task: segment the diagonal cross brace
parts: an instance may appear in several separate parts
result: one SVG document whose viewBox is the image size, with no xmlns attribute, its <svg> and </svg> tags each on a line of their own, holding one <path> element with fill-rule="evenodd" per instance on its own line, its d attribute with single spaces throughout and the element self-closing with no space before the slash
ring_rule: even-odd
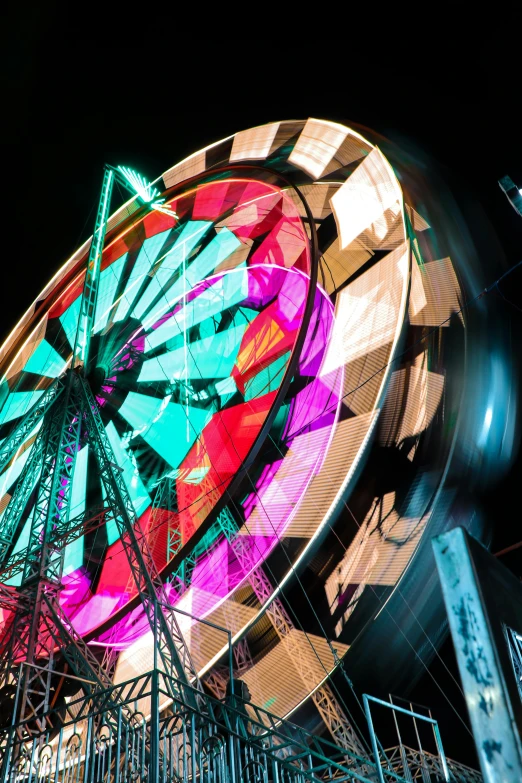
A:
<svg viewBox="0 0 522 783">
<path fill-rule="evenodd" d="M 122 476 L 115 468 L 115 459 L 95 400 L 89 387 L 82 377 L 78 375 L 77 380 L 83 400 L 83 413 L 90 443 L 96 457 L 110 512 L 119 532 L 121 543 L 128 560 L 131 571 L 153 634 L 158 653 L 166 672 L 178 679 L 182 687 L 192 682 L 201 690 L 198 675 L 174 612 L 166 614 L 157 606 L 164 593 L 164 587 L 145 536 L 139 529 L 134 508 Z M 188 698 L 193 699 L 193 689 L 185 688 Z"/>
</svg>

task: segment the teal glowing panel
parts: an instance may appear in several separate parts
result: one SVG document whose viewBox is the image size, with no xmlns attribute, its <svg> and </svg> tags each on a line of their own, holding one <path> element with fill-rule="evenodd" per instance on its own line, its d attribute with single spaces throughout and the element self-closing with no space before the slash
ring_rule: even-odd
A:
<svg viewBox="0 0 522 783">
<path fill-rule="evenodd" d="M 164 298 L 156 305 L 148 315 L 145 325 L 148 329 L 171 307 L 182 299 L 183 295 L 190 290 L 199 282 L 203 280 L 232 253 L 241 245 L 240 240 L 231 232 L 224 227 L 214 238 L 197 256 L 187 267 L 185 276 L 181 275 L 165 294 Z"/>
<path fill-rule="evenodd" d="M 183 345 L 158 357 L 144 362 L 138 380 L 139 382 L 161 380 L 179 380 L 186 377 L 191 379 L 206 378 L 226 378 L 231 374 L 244 332 L 249 324 L 245 323 L 225 331 L 216 333 L 204 339 L 190 343 L 186 349 Z M 188 362 L 185 367 L 185 355 Z"/>
<path fill-rule="evenodd" d="M 68 341 L 72 349 L 74 346 L 78 324 L 82 297 L 80 295 L 59 318 L 59 319 L 66 334 Z"/>
<path fill-rule="evenodd" d="M 39 344 L 36 349 L 32 354 L 24 368 L 24 371 L 48 377 L 54 378 L 61 375 L 68 364 L 44 338 Z"/>
<path fill-rule="evenodd" d="M 165 286 L 172 276 L 189 256 L 212 224 L 205 221 L 192 221 L 185 225 L 178 239 L 171 249 L 165 255 L 160 267 L 156 272 L 143 295 L 134 309 L 132 315 L 140 319 L 150 306 L 163 292 Z"/>
<path fill-rule="evenodd" d="M 31 449 L 26 449 L 3 473 L 0 480 L 0 499 L 4 497 L 5 493 L 8 492 L 20 474 L 31 453 Z M 1 533 L 2 525 L 1 518 L 5 512 L 5 508 L 0 515 L 0 535 Z"/>
<path fill-rule="evenodd" d="M 105 526 L 105 530 L 107 538 L 107 542 L 109 546 L 115 543 L 119 538 L 119 531 L 115 521 L 113 519 L 109 519 Z M 103 503 L 106 507 L 107 503 L 107 496 L 106 491 L 104 486 L 102 484 L 102 495 Z"/>
<path fill-rule="evenodd" d="M 187 419 L 185 407 L 176 403 L 168 403 L 140 394 L 132 392 L 128 394 L 119 412 L 134 429 L 168 464 L 176 469 L 190 449 L 200 432 L 211 417 L 211 412 L 202 410 L 194 407 L 189 407 L 189 439 L 186 438 L 186 425 Z M 143 427 L 143 422 L 152 422 L 149 426 Z"/>
<path fill-rule="evenodd" d="M 103 271 L 100 277 L 94 327 L 93 333 L 98 333 L 104 329 L 109 319 L 120 279 L 122 273 L 127 259 L 127 253 L 120 258 Z"/>
<path fill-rule="evenodd" d="M 6 493 L 19 476 L 31 452 L 31 448 L 25 448 L 25 450 L 12 462 L 6 467 L 0 478 L 0 499 Z M 35 434 L 36 434 L 43 424 L 43 418 L 40 418 L 39 422 L 32 432 L 27 437 L 24 442 L 24 443 Z M 1 529 L 1 522 L 0 524 L 0 531 Z"/>
<path fill-rule="evenodd" d="M 134 392 L 129 392 L 123 404 L 119 409 L 120 415 L 139 433 L 145 430 L 148 422 L 155 420 L 160 414 L 161 409 L 164 404 L 162 400 Z"/>
<path fill-rule="evenodd" d="M 185 308 L 174 315 L 146 338 L 145 345 L 145 350 L 150 351 L 163 343 L 205 320 L 214 316 L 226 309 L 237 305 L 248 296 L 248 279 L 246 270 L 240 270 L 239 272 L 233 271 L 218 279 L 212 286 L 203 290 L 199 296 L 187 303 Z"/>
<path fill-rule="evenodd" d="M 138 518 L 143 513 L 150 504 L 151 501 L 147 491 L 139 475 L 138 468 L 122 445 L 114 424 L 110 422 L 105 429 L 110 442 L 117 465 L 122 471 L 122 477 L 130 496 L 135 511 Z"/>
<path fill-rule="evenodd" d="M 138 294 L 145 277 L 151 270 L 165 242 L 170 231 L 166 231 L 158 234 L 145 240 L 139 253 L 118 306 L 114 321 L 120 321 L 125 318 Z"/>
<path fill-rule="evenodd" d="M 69 519 L 72 520 L 85 511 L 86 490 L 87 482 L 87 471 L 89 447 L 87 445 L 78 452 L 75 465 L 71 493 Z M 83 565 L 84 545 L 84 538 L 81 536 L 66 546 L 64 556 L 64 576 L 79 568 Z"/>
<path fill-rule="evenodd" d="M 7 422 L 22 416 L 30 410 L 40 397 L 44 394 L 44 390 L 35 390 L 37 391 L 15 392 L 11 393 L 7 398 L 0 412 L 0 424 Z"/>
</svg>

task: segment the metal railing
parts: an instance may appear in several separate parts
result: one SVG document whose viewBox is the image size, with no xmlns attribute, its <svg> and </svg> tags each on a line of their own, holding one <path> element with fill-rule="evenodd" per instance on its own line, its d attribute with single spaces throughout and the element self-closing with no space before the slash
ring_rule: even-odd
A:
<svg viewBox="0 0 522 783">
<path fill-rule="evenodd" d="M 228 703 L 203 694 L 205 713 L 182 701 L 178 682 L 164 672 L 154 670 L 137 678 L 116 685 L 94 696 L 83 695 L 67 702 L 62 710 L 49 710 L 38 723 L 46 729 L 36 732 L 34 718 L 15 724 L 0 732 L 0 783 L 193 783 L 324 783 L 328 781 L 359 781 L 363 783 L 417 783 L 433 783 L 444 780 L 454 783 L 481 783 L 481 773 L 445 757 L 401 744 L 378 753 L 379 764 L 340 747 L 233 695 Z"/>
<path fill-rule="evenodd" d="M 481 773 L 471 768 L 447 758 L 443 746 L 438 723 L 431 715 L 424 715 L 414 710 L 411 702 L 409 710 L 395 704 L 391 696 L 388 702 L 363 693 L 363 700 L 374 758 L 377 764 L 379 783 L 387 783 L 393 779 L 394 775 L 398 775 L 409 783 L 420 781 L 424 783 L 482 783 L 483 779 Z M 381 746 L 375 733 L 370 705 L 372 703 L 392 713 L 399 744 L 384 750 Z M 403 743 L 397 720 L 398 716 L 404 716 L 411 720 L 418 745 L 415 749 Z M 425 749 L 422 744 L 419 724 L 429 727 L 432 734 L 437 753 L 433 753 Z"/>
<path fill-rule="evenodd" d="M 155 670 L 133 680 L 116 685 L 105 694 L 71 700 L 61 712 L 50 710 L 41 723 L 46 729 L 37 733 L 31 721 L 22 722 L 0 732 L 1 783 L 153 783 L 188 783 L 196 780 L 205 783 L 302 783 L 309 781 L 343 780 L 375 783 L 379 775 L 374 764 L 258 707 L 252 707 L 236 697 L 228 704 L 205 695 L 205 715 L 180 700 L 178 683 L 165 673 Z M 389 780 L 406 781 L 401 775 L 392 772 Z M 108 703 L 118 703 L 118 711 L 108 709 Z M 133 720 L 123 719 L 133 708 Z M 151 752 L 146 752 L 148 730 Z"/>
<path fill-rule="evenodd" d="M 417 781 L 424 783 L 432 783 L 438 780 L 444 780 L 444 770 L 439 756 L 424 750 L 415 749 L 402 744 L 392 748 L 388 748 L 384 751 L 388 764 L 395 772 L 413 783 Z M 446 759 L 451 783 L 483 783 L 483 778 L 481 772 L 450 759 Z"/>
</svg>

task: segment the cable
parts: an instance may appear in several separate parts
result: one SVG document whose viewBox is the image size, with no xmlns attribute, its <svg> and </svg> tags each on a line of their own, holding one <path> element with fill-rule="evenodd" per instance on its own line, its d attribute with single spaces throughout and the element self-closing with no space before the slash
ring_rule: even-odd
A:
<svg viewBox="0 0 522 783">
<path fill-rule="evenodd" d="M 413 646 L 402 629 L 386 606 L 386 602 L 385 601 L 383 608 L 396 626 L 401 634 L 404 638 L 431 678 L 461 722 L 465 727 L 470 736 L 473 736 L 471 731 L 466 723 L 454 706 L 451 701 L 425 663 Z M 337 538 L 339 542 L 347 552 L 347 549 L 335 531 L 330 527 L 333 533 Z M 380 603 L 382 603 L 382 599 L 378 597 L 372 585 L 368 583 L 368 585 Z"/>
<path fill-rule="evenodd" d="M 505 296 L 500 289 L 500 288 L 497 280 L 496 287 L 497 291 L 505 302 L 512 306 L 520 312 L 522 312 L 522 308 L 521 308 L 513 302 L 505 297 Z"/>
</svg>

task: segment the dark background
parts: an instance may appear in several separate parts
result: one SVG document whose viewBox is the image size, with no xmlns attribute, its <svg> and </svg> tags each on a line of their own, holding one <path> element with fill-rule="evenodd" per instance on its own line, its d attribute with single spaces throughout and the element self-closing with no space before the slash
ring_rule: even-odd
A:
<svg viewBox="0 0 522 783">
<path fill-rule="evenodd" d="M 0 335 L 6 335 L 53 274 L 91 232 L 104 162 L 130 165 L 152 179 L 190 153 L 236 131 L 269 121 L 313 116 L 370 128 L 416 153 L 439 174 L 462 207 L 467 225 L 490 262 L 482 284 L 488 285 L 522 258 L 522 223 L 496 183 L 506 173 L 522 187 L 522 13 L 518 2 L 498 2 L 482 13 L 470 4 L 399 6 L 352 3 L 339 9 L 333 3 L 301 4 L 188 5 L 183 7 L 165 3 L 103 6 L 50 3 L 10 7 L 3 17 L 2 114 L 0 129 L 4 187 L 0 299 Z M 447 700 L 466 718 L 466 709 L 454 677 L 458 679 L 451 641 L 447 642 L 410 697 L 433 708 L 450 755 L 472 763 L 470 739 Z M 494 552 L 522 539 L 519 487 L 522 475 L 520 455 L 507 476 L 482 499 L 486 511 L 495 524 Z M 504 305 L 513 321 L 514 335 L 522 334 L 522 273 L 521 268 L 503 281 Z M 522 578 L 522 548 L 502 560 Z M 516 339 L 511 360 L 518 365 L 521 351 Z"/>
</svg>

